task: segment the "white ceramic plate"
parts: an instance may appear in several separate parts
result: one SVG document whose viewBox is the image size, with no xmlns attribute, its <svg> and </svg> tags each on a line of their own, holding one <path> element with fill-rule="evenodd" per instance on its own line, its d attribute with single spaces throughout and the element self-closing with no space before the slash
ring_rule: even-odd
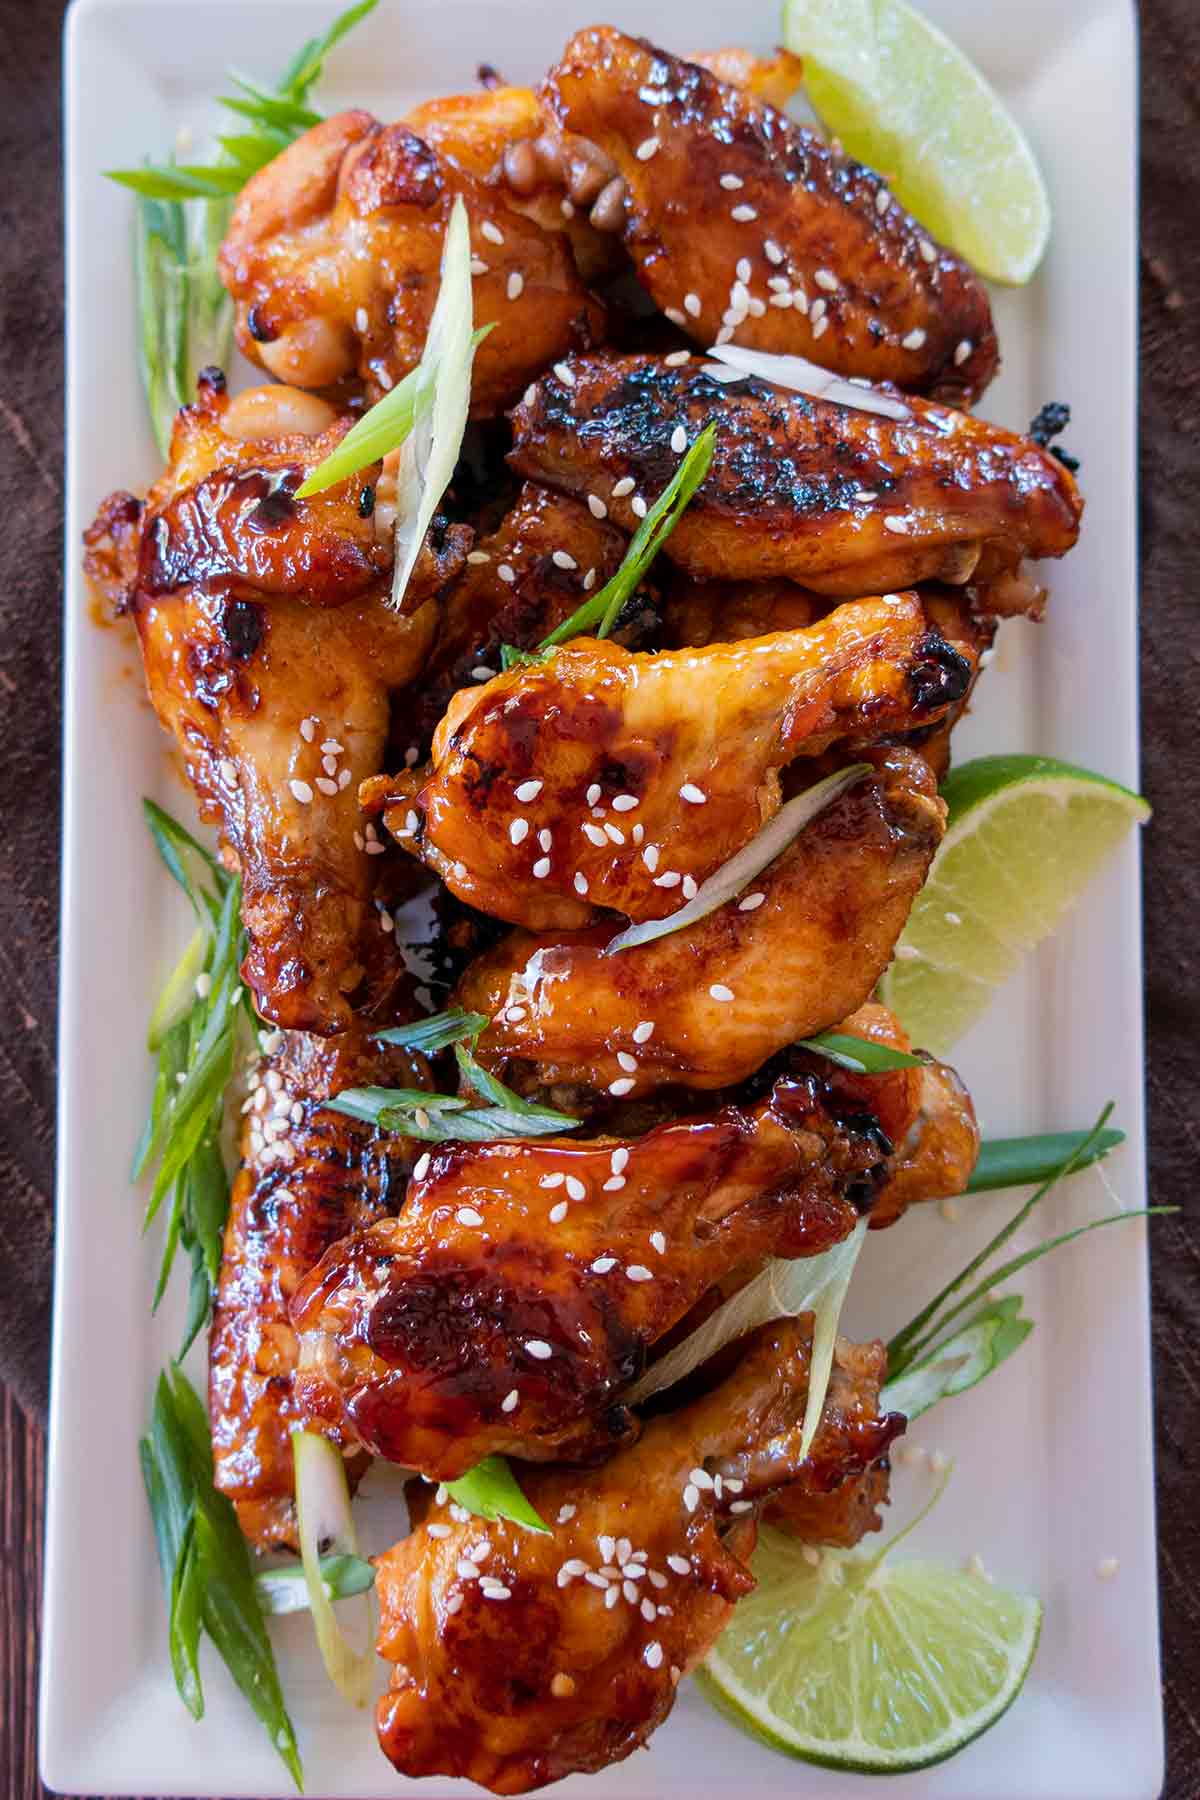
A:
<svg viewBox="0 0 1200 1800">
<path fill-rule="evenodd" d="M 334 0 L 75 0 L 66 39 L 69 476 L 58 1254 L 41 1726 L 42 1771 L 49 1786 L 66 1792 L 267 1796 L 285 1791 L 283 1768 L 215 1657 L 204 1662 L 208 1717 L 194 1725 L 175 1696 L 168 1668 L 163 1601 L 135 1453 L 155 1377 L 177 1339 L 183 1294 L 153 1323 L 147 1307 L 159 1245 L 142 1241 L 127 1171 L 151 1082 L 142 1037 L 152 997 L 180 942 L 181 917 L 143 829 L 138 797 L 149 791 L 190 817 L 124 637 L 94 628 L 78 566 L 80 533 L 108 488 L 144 484 L 157 471 L 136 371 L 128 198 L 99 174 L 169 147 L 181 123 L 203 132 L 228 64 L 270 77 L 336 9 Z M 957 1760 L 889 1785 L 888 1795 L 1130 1799 L 1157 1794 L 1161 1779 L 1146 1254 L 1140 1221 L 1088 1237 L 1023 1278 L 1037 1330 L 1018 1356 L 973 1397 L 946 1404 L 915 1429 L 917 1443 L 955 1455 L 956 1475 L 917 1545 L 954 1561 L 977 1550 L 1000 1579 L 1044 1597 L 1046 1628 L 1028 1688 L 1001 1723 Z M 1031 288 L 995 297 L 1005 367 L 985 410 L 1007 426 L 1023 426 L 1045 399 L 1068 399 L 1088 509 L 1081 545 L 1053 575 L 1048 621 L 1010 624 L 957 753 L 1023 748 L 1069 757 L 1136 785 L 1135 346 L 1135 37 L 1129 0 L 927 0 L 927 8 L 990 75 L 1029 132 L 1047 175 L 1057 217 L 1047 263 Z M 991 1134 L 1087 1125 L 1110 1096 L 1130 1140 L 1099 1175 L 1089 1171 L 1048 1202 L 1041 1228 L 1062 1228 L 1113 1204 L 1144 1205 L 1138 849 L 1131 841 L 1063 932 L 1015 980 L 957 1056 Z M 482 59 L 518 80 L 541 72 L 574 27 L 604 16 L 680 50 L 735 41 L 770 48 L 777 32 L 776 0 L 622 0 L 598 10 L 584 0 L 390 0 L 338 51 L 323 105 L 364 104 L 391 118 L 416 99 L 469 86 Z M 866 1783 L 796 1764 L 748 1741 L 687 1690 L 648 1752 L 568 1789 L 591 1797 L 863 1796 Z M 846 1323 L 853 1332 L 887 1334 L 1012 1210 L 1014 1196 L 982 1196 L 949 1222 L 931 1206 L 871 1240 Z M 369 1718 L 349 1716 L 322 1679 L 302 1618 L 278 1631 L 281 1666 L 314 1796 L 383 1796 L 407 1790 L 378 1753 Z M 928 1489 L 928 1464 L 898 1467 L 893 1518 L 903 1518 Z M 420 1794 L 464 1793 L 463 1783 L 428 1782 Z M 1113 1556 L 1120 1572 L 1101 1582 L 1096 1565 Z"/>
</svg>

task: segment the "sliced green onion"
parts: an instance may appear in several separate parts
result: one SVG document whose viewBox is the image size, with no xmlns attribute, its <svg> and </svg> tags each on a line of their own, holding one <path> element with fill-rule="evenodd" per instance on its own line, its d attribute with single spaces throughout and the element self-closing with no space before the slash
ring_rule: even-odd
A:
<svg viewBox="0 0 1200 1800">
<path fill-rule="evenodd" d="M 986 1307 L 951 1337 L 885 1385 L 879 1395 L 880 1409 L 902 1412 L 910 1423 L 942 1399 L 967 1391 L 992 1372 L 1019 1348 L 1033 1329 L 1033 1321 L 1020 1317 L 1023 1298 L 1014 1294 Z"/>
<path fill-rule="evenodd" d="M 344 1460 L 339 1450 L 324 1436 L 293 1427 L 292 1440 L 299 1541 L 314 1630 L 327 1674 L 343 1696 L 356 1706 L 365 1707 L 372 1697 L 374 1672 L 370 1596 L 364 1592 L 362 1613 L 368 1648 L 356 1651 L 343 1633 L 321 1575 L 321 1546 L 328 1545 L 333 1554 L 357 1557 L 358 1551 Z"/>
<path fill-rule="evenodd" d="M 164 164 L 158 165 L 148 163 L 136 169 L 103 171 L 106 177 L 144 197 L 164 201 L 181 201 L 199 198 L 217 198 L 236 195 L 244 184 L 245 178 L 240 168 L 221 164 L 193 165 Z"/>
<path fill-rule="evenodd" d="M 864 776 L 872 772 L 870 764 L 857 763 L 826 777 L 785 804 L 748 844 L 703 883 L 689 902 L 668 916 L 632 924 L 610 941 L 603 953 L 606 957 L 693 925 L 740 894 L 763 869 L 773 862 L 817 815 Z"/>
<path fill-rule="evenodd" d="M 327 1103 L 331 1108 L 387 1131 L 428 1142 L 461 1141 L 497 1141 L 509 1138 L 548 1136 L 577 1129 L 582 1122 L 576 1117 L 526 1101 L 479 1064 L 460 1038 L 477 1034 L 472 1030 L 456 1033 L 455 1054 L 465 1080 L 491 1105 L 477 1109 L 462 1097 L 440 1095 L 412 1089 L 356 1088 L 344 1090 Z M 422 1022 L 445 1029 L 451 1015 L 439 1015 L 438 1020 Z M 399 1027 L 400 1034 L 415 1028 Z M 461 1015 L 464 1020 L 479 1016 Z"/>
<path fill-rule="evenodd" d="M 716 426 L 710 423 L 690 446 L 667 487 L 649 510 L 633 536 L 621 565 L 607 583 L 540 642 L 539 651 L 543 654 L 551 648 L 598 625 L 597 637 L 607 637 L 626 601 L 633 595 L 707 474 L 711 464 L 716 438 Z"/>
<path fill-rule="evenodd" d="M 378 461 L 402 444 L 412 430 L 420 411 L 428 411 L 432 397 L 422 389 L 419 366 L 407 374 L 358 420 L 330 453 L 306 478 L 296 492 L 296 497 L 302 499 L 321 492 Z"/>
<path fill-rule="evenodd" d="M 500 1456 L 489 1456 L 477 1464 L 462 1477 L 445 1485 L 452 1499 L 474 1515 L 489 1520 L 506 1519 L 534 1532 L 548 1534 L 550 1529 L 528 1501 L 517 1482 L 506 1459 Z"/>
<path fill-rule="evenodd" d="M 302 1562 L 298 1562 L 258 1571 L 255 1575 L 255 1590 L 264 1615 L 281 1616 L 309 1609 L 308 1577 Z M 319 1558 L 320 1580 L 328 1600 L 335 1601 L 365 1592 L 374 1586 L 376 1573 L 372 1563 L 356 1555 L 332 1554 Z"/>
<path fill-rule="evenodd" d="M 147 1050 L 152 1054 L 157 1054 L 169 1030 L 192 1009 L 196 998 L 196 980 L 203 968 L 210 935 L 202 926 L 197 928 L 159 995 L 147 1031 Z"/>
<path fill-rule="evenodd" d="M 426 1054 L 432 1054 L 467 1038 L 476 1039 L 489 1023 L 488 1016 L 480 1013 L 466 1012 L 459 1008 L 452 1008 L 429 1017 L 373 1034 L 376 1040 Z"/>
<path fill-rule="evenodd" d="M 799 356 L 759 351 L 731 344 L 713 346 L 707 353 L 721 364 L 737 370 L 743 377 L 755 376 L 777 386 L 845 407 L 902 421 L 911 420 L 912 410 L 898 398 L 848 380 Z"/>
<path fill-rule="evenodd" d="M 974 1192 L 1030 1185 L 1050 1180 L 1061 1166 L 1069 1161 L 1074 1169 L 1082 1168 L 1102 1159 L 1125 1140 L 1125 1132 L 1110 1128 L 1091 1132 L 1068 1132 L 984 1141 L 966 1191 Z"/>
<path fill-rule="evenodd" d="M 829 1031 L 812 1038 L 797 1041 L 799 1047 L 813 1051 L 849 1071 L 858 1074 L 883 1073 L 914 1066 L 924 1066 L 922 1058 L 887 1045 L 853 1035 Z"/>
</svg>

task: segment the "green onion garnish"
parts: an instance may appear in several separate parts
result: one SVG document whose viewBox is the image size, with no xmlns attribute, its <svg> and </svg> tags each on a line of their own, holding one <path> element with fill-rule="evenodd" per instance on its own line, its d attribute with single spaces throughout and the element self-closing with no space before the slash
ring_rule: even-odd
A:
<svg viewBox="0 0 1200 1800">
<path fill-rule="evenodd" d="M 534 1532 L 548 1534 L 550 1529 L 528 1501 L 517 1482 L 506 1459 L 500 1456 L 490 1456 L 483 1459 L 458 1480 L 445 1484 L 452 1499 L 471 1513 L 486 1520 L 506 1519 Z"/>
<path fill-rule="evenodd" d="M 874 1041 L 847 1034 L 828 1031 L 809 1039 L 799 1040 L 798 1047 L 813 1051 L 849 1071 L 858 1074 L 873 1074 L 922 1065 L 922 1058 Z"/>
</svg>

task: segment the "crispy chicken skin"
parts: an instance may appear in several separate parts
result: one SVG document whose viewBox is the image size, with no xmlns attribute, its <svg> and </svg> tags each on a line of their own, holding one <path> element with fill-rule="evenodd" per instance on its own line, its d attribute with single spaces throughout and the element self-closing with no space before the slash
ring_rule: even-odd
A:
<svg viewBox="0 0 1200 1800">
<path fill-rule="evenodd" d="M 635 1423 L 620 1394 L 641 1372 L 648 1351 L 729 1269 L 767 1255 L 810 1256 L 844 1239 L 870 1204 L 886 1150 L 872 1121 L 841 1121 L 825 1104 L 826 1087 L 817 1076 L 779 1079 L 760 1103 L 666 1125 L 634 1140 L 553 1140 L 441 1145 L 421 1160 L 399 1216 L 344 1240 L 325 1255 L 292 1299 L 291 1318 L 302 1344 L 296 1389 L 302 1412 L 377 1454 L 443 1480 L 455 1479 L 487 1454 L 513 1454 L 533 1461 L 598 1459 L 630 1435 Z"/>
<path fill-rule="evenodd" d="M 730 326 L 743 347 L 804 356 L 838 372 L 961 400 L 977 397 L 997 370 L 998 350 L 986 289 L 961 260 L 936 244 L 890 194 L 882 177 L 855 162 L 751 92 L 609 26 L 579 31 L 545 80 L 542 96 L 561 126 L 592 140 L 613 159 L 626 184 L 625 240 L 640 280 L 659 309 L 706 347 Z M 782 293 L 767 285 L 782 278 Z"/>
<path fill-rule="evenodd" d="M 974 662 L 969 635 L 953 643 L 933 626 L 917 594 L 890 594 L 840 607 L 812 628 L 691 651 L 639 655 L 598 639 L 573 639 L 548 662 L 517 669 L 456 697 L 433 738 L 432 765 L 366 784 L 361 795 L 370 810 L 383 810 L 388 829 L 472 907 L 539 931 L 589 924 L 599 905 L 641 920 L 670 913 L 753 836 L 780 805 L 779 769 L 841 741 L 932 725 L 966 691 Z"/>
<path fill-rule="evenodd" d="M 501 190 L 485 185 L 402 123 L 385 127 L 365 111 L 349 111 L 317 124 L 250 180 L 240 195 L 220 254 L 221 277 L 237 305 L 237 340 L 244 354 L 282 380 L 313 389 L 360 383 L 372 400 L 394 385 L 420 358 L 438 288 L 443 234 L 455 196 L 461 195 L 468 210 L 475 263 L 474 310 L 476 325 L 496 324 L 475 358 L 471 407 L 476 417 L 499 413 L 536 373 L 571 347 L 599 340 L 603 311 L 582 286 L 562 231 L 549 232 L 510 205 Z"/>
<path fill-rule="evenodd" d="M 639 1098 L 662 1086 L 715 1089 L 743 1081 L 780 1049 L 829 1027 L 862 1004 L 883 972 L 942 835 L 945 809 L 924 759 L 900 747 L 872 753 L 876 769 L 817 816 L 741 896 L 676 933 L 605 956 L 616 927 L 605 923 L 574 935 L 513 932 L 469 967 L 456 992 L 457 1003 L 492 1019 L 477 1045 L 481 1059 L 521 1087 L 525 1072 L 542 1084 L 574 1081 L 604 1092 L 612 1083 Z M 735 996 L 732 1004 L 712 998 L 711 987 L 719 983 Z M 643 1021 L 654 1027 L 647 1041 Z"/>
<path fill-rule="evenodd" d="M 224 385 L 210 378 L 176 422 L 169 469 L 147 496 L 133 555 L 127 516 L 107 502 L 89 552 L 94 559 L 126 564 L 132 571 L 123 602 L 137 624 L 149 694 L 163 727 L 174 736 L 205 822 L 218 826 L 227 863 L 241 871 L 249 950 L 242 970 L 263 1018 L 289 1028 L 328 1033 L 346 1028 L 356 1005 L 377 1003 L 396 979 L 399 965 L 394 943 L 381 932 L 373 901 L 377 866 L 365 850 L 356 787 L 382 767 L 393 695 L 416 675 L 430 646 L 437 614 L 431 595 L 453 569 L 450 545 L 440 564 L 426 549 L 415 580 L 412 611 L 400 617 L 388 605 L 391 557 L 355 504 L 358 483 L 343 484 L 306 502 L 291 499 L 295 489 L 346 428 L 342 424 L 318 436 L 246 442 L 224 435 Z"/>
<path fill-rule="evenodd" d="M 671 441 L 680 424 L 691 442 L 710 421 L 718 427 L 712 467 L 663 549 L 691 577 L 758 580 L 782 576 L 814 591 L 845 596 L 893 590 L 928 580 L 984 580 L 1015 570 L 1022 557 L 1060 557 L 1076 542 L 1082 505 L 1073 477 L 1053 455 L 1031 440 L 920 398 L 905 398 L 913 416 L 903 422 L 773 387 L 756 378 L 721 383 L 694 358 L 684 366 L 655 356 L 600 353 L 566 359 L 570 385 L 554 369 L 543 374 L 513 413 L 515 447 L 509 459 L 520 474 L 579 495 L 595 494 L 624 530 L 636 528 L 635 497 L 652 504 L 679 466 Z M 614 495 L 617 485 L 631 479 L 635 489 Z"/>
<path fill-rule="evenodd" d="M 288 1319 L 288 1305 L 302 1278 L 341 1235 L 375 1221 L 400 1203 L 413 1159 L 406 1139 L 383 1139 L 372 1129 L 322 1105 L 345 1085 L 372 1082 L 418 1085 L 425 1077 L 404 1053 L 369 1044 L 356 1029 L 329 1040 L 291 1032 L 259 1063 L 242 1134 L 242 1162 L 234 1184 L 209 1345 L 209 1403 L 216 1487 L 233 1501 L 243 1532 L 258 1550 L 297 1546 L 289 1427 L 299 1417 L 292 1390 L 300 1342 Z"/>
<path fill-rule="evenodd" d="M 738 1600 L 755 1586 L 747 1563 L 756 1541 L 758 1504 L 790 1483 L 819 1503 L 883 1459 L 904 1424 L 900 1414 L 879 1414 L 876 1398 L 879 1348 L 837 1344 L 834 1381 L 808 1458 L 798 1455 L 807 1392 L 811 1323 L 804 1319 L 764 1328 L 747 1340 L 735 1370 L 699 1402 L 649 1422 L 641 1440 L 586 1477 L 577 1470 L 522 1470 L 522 1484 L 552 1533 L 539 1535 L 502 1521 L 485 1523 L 432 1501 L 424 1522 L 378 1561 L 379 1654 L 395 1667 L 376 1714 L 381 1746 L 400 1772 L 414 1779 L 438 1773 L 465 1777 L 499 1794 L 521 1794 L 576 1772 L 594 1772 L 628 1756 L 670 1713 L 678 1683 L 710 1649 Z"/>
</svg>

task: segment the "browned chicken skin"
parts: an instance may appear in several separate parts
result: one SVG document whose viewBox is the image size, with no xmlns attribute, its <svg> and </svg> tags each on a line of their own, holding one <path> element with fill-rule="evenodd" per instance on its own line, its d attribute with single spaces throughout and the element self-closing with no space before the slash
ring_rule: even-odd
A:
<svg viewBox="0 0 1200 1800">
<path fill-rule="evenodd" d="M 813 628 L 696 650 L 635 655 L 606 640 L 574 639 L 546 662 L 514 670 L 456 698 L 434 736 L 432 766 L 368 784 L 362 796 L 404 846 L 422 857 L 460 898 L 484 912 L 541 930 L 586 925 L 599 905 L 641 920 L 671 913 L 758 831 L 780 803 L 779 770 L 799 756 L 812 756 L 837 740 L 879 736 L 934 723 L 967 691 L 975 655 L 968 636 L 948 643 L 915 594 L 897 594 L 841 606 Z"/>
<path fill-rule="evenodd" d="M 745 88 L 616 30 L 604 26 L 578 32 L 545 80 L 543 98 L 561 126 L 594 141 L 614 162 L 626 185 L 625 240 L 642 283 L 659 309 L 704 346 L 734 335 L 741 346 L 803 356 L 846 375 L 894 381 L 910 391 L 935 391 L 959 401 L 978 396 L 996 371 L 998 351 L 986 289 L 958 257 L 936 245 L 889 192 L 882 177 L 858 164 Z"/>
<path fill-rule="evenodd" d="M 389 607 L 391 554 L 357 504 L 360 483 L 344 483 L 306 502 L 291 499 L 297 485 L 343 434 L 345 423 L 316 435 L 248 442 L 223 431 L 228 404 L 222 385 L 209 379 L 177 420 L 169 469 L 147 498 L 135 545 L 125 513 L 108 506 L 99 523 L 110 547 L 93 540 L 92 556 L 133 570 L 124 602 L 137 624 L 150 698 L 164 728 L 174 736 L 205 822 L 218 825 L 227 861 L 241 872 L 249 948 L 242 972 L 263 1017 L 284 1027 L 322 1032 L 345 1029 L 358 1005 L 378 1003 L 398 977 L 399 959 L 373 904 L 378 867 L 358 810 L 357 785 L 381 768 L 390 726 L 390 698 L 419 672 L 437 620 L 432 597 L 464 552 L 454 532 L 440 561 L 425 549 L 404 616 Z"/>
<path fill-rule="evenodd" d="M 455 1479 L 486 1455 L 506 1452 L 537 1461 L 601 1457 L 628 1436 L 634 1424 L 620 1394 L 640 1373 L 648 1351 L 730 1268 L 752 1259 L 816 1254 L 847 1237 L 871 1201 L 884 1154 L 875 1131 L 841 1123 L 826 1107 L 819 1078 L 778 1080 L 763 1102 L 661 1127 L 636 1140 L 507 1142 L 440 1146 L 419 1162 L 401 1214 L 333 1247 L 299 1288 L 290 1312 L 302 1346 L 296 1389 L 302 1410 L 380 1455 L 442 1479 Z"/>
<path fill-rule="evenodd" d="M 216 1488 L 233 1500 L 243 1532 L 258 1550 L 296 1546 L 290 1428 L 299 1416 L 292 1389 L 300 1342 L 288 1319 L 288 1305 L 300 1282 L 327 1249 L 345 1233 L 379 1219 L 400 1204 L 414 1157 L 405 1139 L 383 1139 L 372 1129 L 322 1105 L 346 1085 L 368 1082 L 418 1085 L 424 1077 L 404 1053 L 372 1046 L 353 1030 L 332 1040 L 287 1033 L 259 1063 L 242 1134 L 242 1162 L 233 1190 L 209 1345 L 209 1402 Z"/>
<path fill-rule="evenodd" d="M 571 1082 L 643 1096 L 664 1085 L 702 1089 L 728 1086 L 747 1078 L 778 1050 L 829 1027 L 864 1001 L 885 969 L 942 834 L 945 810 L 924 760 L 899 748 L 871 753 L 877 769 L 818 815 L 742 895 L 688 928 L 610 956 L 603 953 L 616 928 L 606 923 L 576 934 L 512 933 L 471 965 L 456 991 L 457 1003 L 492 1019 L 477 1045 L 482 1060 L 522 1086 L 511 1065 L 526 1067 L 539 1083 Z M 714 983 L 733 993 L 732 1003 L 711 996 Z"/>
<path fill-rule="evenodd" d="M 479 348 L 474 365 L 471 406 L 476 417 L 496 414 L 544 367 L 571 347 L 598 341 L 603 311 L 583 288 L 562 231 L 548 232 L 444 153 L 440 154 L 404 124 L 384 127 L 368 113 L 352 110 L 317 124 L 250 180 L 238 200 L 220 257 L 221 277 L 237 304 L 237 342 L 245 354 L 283 380 L 314 389 L 358 382 L 376 399 L 419 362 L 438 289 L 443 234 L 456 196 L 464 198 L 471 223 L 475 323 L 497 326 Z"/>
<path fill-rule="evenodd" d="M 904 1420 L 878 1411 L 879 1348 L 837 1344 L 834 1383 L 808 1458 L 798 1455 L 808 1384 L 810 1322 L 799 1320 L 763 1328 L 746 1342 L 735 1371 L 701 1401 L 649 1423 L 641 1439 L 596 1472 L 523 1470 L 521 1481 L 552 1535 L 535 1534 L 503 1521 L 487 1524 L 434 1502 L 421 1526 L 378 1561 L 381 1614 L 378 1650 L 395 1668 L 377 1715 L 381 1747 L 403 1775 L 461 1775 L 499 1794 L 524 1793 L 575 1772 L 594 1772 L 632 1753 L 669 1715 L 679 1680 L 704 1657 L 753 1581 L 747 1564 L 755 1543 L 758 1502 L 790 1484 L 819 1502 L 882 1461 Z"/>
<path fill-rule="evenodd" d="M 509 459 L 520 474 L 582 496 L 593 494 L 626 531 L 637 527 L 636 498 L 648 506 L 661 494 L 680 463 L 672 442 L 680 426 L 690 443 L 710 421 L 718 428 L 712 466 L 664 548 L 664 554 L 693 577 L 754 580 L 784 577 L 818 592 L 847 596 L 898 589 L 920 581 L 986 579 L 1014 570 L 1022 557 L 1061 557 L 1076 541 L 1082 504 L 1072 477 L 1055 457 L 1033 441 L 919 397 L 904 397 L 912 416 L 903 422 L 772 386 L 756 378 L 720 382 L 693 356 L 686 365 L 655 356 L 600 353 L 566 359 L 570 383 L 550 369 L 513 412 L 515 447 Z"/>
</svg>

